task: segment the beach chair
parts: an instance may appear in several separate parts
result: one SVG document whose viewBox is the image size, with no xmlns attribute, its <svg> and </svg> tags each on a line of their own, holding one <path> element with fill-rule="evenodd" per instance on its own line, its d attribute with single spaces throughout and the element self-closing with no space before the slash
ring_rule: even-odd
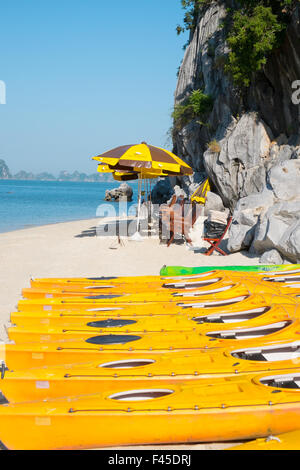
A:
<svg viewBox="0 0 300 470">
<path fill-rule="evenodd" d="M 171 208 L 175 205 L 177 200 L 177 196 L 174 194 L 169 204 L 164 204 L 160 205 L 159 212 L 159 238 L 161 242 L 162 240 L 163 225 L 168 225 L 168 221 L 170 218 L 170 213 L 172 209 Z"/>
<path fill-rule="evenodd" d="M 188 204 L 188 211 L 186 211 L 186 206 L 185 201 L 183 196 L 177 198 L 175 203 L 164 212 L 162 219 L 162 224 L 167 228 L 170 237 L 167 243 L 168 248 L 172 244 L 175 238 L 183 238 L 187 243 L 191 243 L 192 241 L 189 236 L 189 233 L 196 221 L 199 214 L 197 210 L 197 204 L 192 202 Z"/>
<path fill-rule="evenodd" d="M 181 197 L 177 198 L 175 203 L 172 207 L 169 213 L 169 218 L 165 222 L 165 226 L 169 228 L 170 238 L 167 243 L 167 248 L 172 244 L 174 240 L 176 235 L 182 236 L 184 233 L 184 196 L 179 196 Z"/>
<path fill-rule="evenodd" d="M 231 215 L 228 219 L 226 228 L 220 238 L 213 238 L 203 237 L 203 240 L 207 242 L 211 245 L 209 249 L 204 253 L 206 256 L 210 256 L 215 250 L 217 251 L 224 256 L 228 256 L 228 254 L 223 251 L 219 246 L 229 229 L 232 221 L 232 217 Z"/>
</svg>

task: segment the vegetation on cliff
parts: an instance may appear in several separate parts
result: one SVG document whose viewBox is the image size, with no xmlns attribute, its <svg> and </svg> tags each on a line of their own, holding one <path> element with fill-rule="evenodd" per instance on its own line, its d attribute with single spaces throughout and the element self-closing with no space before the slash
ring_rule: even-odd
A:
<svg viewBox="0 0 300 470">
<path fill-rule="evenodd" d="M 292 9 L 299 0 L 241 0 L 236 3 L 235 8 L 228 8 L 228 17 L 227 40 L 230 47 L 230 51 L 227 64 L 225 66 L 225 70 L 230 73 L 234 81 L 238 86 L 245 87 L 249 87 L 253 73 L 259 71 L 266 63 L 270 54 L 280 43 L 282 39 L 290 18 Z M 212 0 L 181 0 L 181 4 L 185 11 L 184 20 L 184 26 L 176 26 L 178 35 L 184 31 L 190 31 L 192 36 L 197 24 L 199 15 L 203 6 L 212 2 Z"/>
<path fill-rule="evenodd" d="M 260 70 L 266 64 L 268 57 L 273 50 L 279 45 L 282 38 L 282 34 L 287 27 L 292 0 L 280 1 L 274 1 L 264 0 L 259 2 L 251 0 L 244 0 L 240 2 L 241 8 L 233 13 L 232 23 L 227 40 L 231 50 L 229 57 L 229 61 L 225 68 L 232 76 L 235 83 L 240 86 L 249 87 L 251 82 L 252 74 Z"/>
<path fill-rule="evenodd" d="M 213 100 L 210 95 L 206 95 L 202 90 L 194 90 L 188 98 L 181 104 L 175 105 L 172 115 L 174 122 L 174 127 L 178 130 L 182 129 L 183 127 L 194 119 L 203 119 L 203 118 L 207 112 L 211 111 L 213 104 Z"/>
<path fill-rule="evenodd" d="M 185 31 L 189 31 L 193 33 L 197 24 L 197 22 L 199 11 L 200 6 L 206 3 L 209 3 L 209 0 L 181 0 L 181 4 L 185 12 L 183 20 L 184 25 L 177 25 L 176 31 L 177 30 L 178 35 L 184 32 Z"/>
</svg>

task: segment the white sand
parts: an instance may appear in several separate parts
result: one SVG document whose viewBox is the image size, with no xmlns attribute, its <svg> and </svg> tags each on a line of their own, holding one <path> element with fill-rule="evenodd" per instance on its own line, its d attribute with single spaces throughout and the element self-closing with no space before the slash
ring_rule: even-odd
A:
<svg viewBox="0 0 300 470">
<path fill-rule="evenodd" d="M 0 261 L 0 321 L 1 325 L 0 334 L 1 339 L 6 340 L 4 325 L 8 323 L 10 318 L 10 312 L 15 309 L 18 301 L 21 297 L 21 288 L 29 287 L 30 277 L 61 277 L 137 275 L 157 275 L 163 265 L 205 266 L 214 265 L 249 265 L 258 264 L 258 258 L 250 258 L 240 253 L 234 254 L 227 257 L 216 255 L 209 257 L 189 251 L 184 245 L 172 245 L 168 248 L 164 245 L 159 245 L 158 239 L 145 239 L 141 242 L 124 241 L 124 246 L 117 245 L 116 238 L 100 237 L 94 236 L 94 227 L 99 223 L 99 219 L 87 220 L 49 225 L 0 234 L 0 244 L 1 248 Z M 209 446 L 191 446 L 188 448 L 213 448 Z M 186 445 L 178 448 L 187 449 Z"/>
<path fill-rule="evenodd" d="M 87 220 L 49 225 L 21 230 L 0 234 L 0 244 L 1 248 L 0 261 L 0 321 L 1 325 L 0 338 L 4 340 L 3 331 L 3 325 L 9 321 L 11 311 L 15 308 L 18 301 L 21 297 L 21 289 L 30 285 L 30 278 L 39 277 L 62 277 L 146 275 L 158 275 L 162 265 L 206 266 L 213 265 L 249 265 L 258 264 L 258 258 L 250 258 L 240 253 L 230 255 L 226 257 L 215 255 L 209 257 L 189 251 L 185 245 L 172 244 L 168 249 L 165 245 L 160 245 L 157 238 L 145 239 L 141 242 L 123 240 L 124 246 L 117 245 L 117 237 L 113 238 L 94 236 L 94 228 L 99 223 L 99 219 Z"/>
</svg>

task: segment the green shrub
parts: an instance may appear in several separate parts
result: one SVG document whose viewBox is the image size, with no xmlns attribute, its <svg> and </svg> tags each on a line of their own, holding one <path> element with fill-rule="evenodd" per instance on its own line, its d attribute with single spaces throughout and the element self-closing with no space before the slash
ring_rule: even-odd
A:
<svg viewBox="0 0 300 470">
<path fill-rule="evenodd" d="M 188 98 L 182 103 L 175 106 L 172 115 L 174 121 L 174 125 L 176 129 L 181 129 L 190 122 L 194 119 L 198 118 L 202 118 L 209 112 L 210 112 L 213 106 L 213 100 L 211 96 L 204 94 L 202 90 L 194 90 Z"/>
<path fill-rule="evenodd" d="M 226 28 L 227 39 L 231 50 L 229 54 L 229 63 L 225 66 L 225 70 L 231 74 L 235 83 L 240 86 L 247 87 L 250 85 L 252 74 L 262 69 L 272 51 L 278 45 L 290 19 L 292 9 L 299 0 L 240 0 L 236 4 L 234 8 L 227 8 L 227 16 L 223 23 Z M 176 27 L 178 35 L 186 30 L 192 32 L 196 29 L 200 8 L 205 4 L 209 4 L 213 0 L 181 0 L 181 4 L 185 11 L 184 21 L 184 25 Z M 213 56 L 213 52 L 210 48 L 208 54 Z"/>
<path fill-rule="evenodd" d="M 232 31 L 227 39 L 231 50 L 229 57 L 229 63 L 224 69 L 230 72 L 236 84 L 248 87 L 251 81 L 252 73 L 261 70 L 262 66 L 267 62 L 267 57 L 277 44 L 278 39 L 278 35 L 282 30 L 284 26 L 277 21 L 277 16 L 273 13 L 271 8 L 260 5 L 254 8 L 253 13 L 248 14 L 244 12 L 239 11 L 234 14 Z"/>
<path fill-rule="evenodd" d="M 185 11 L 184 20 L 183 18 L 184 26 L 178 25 L 176 29 L 178 35 L 186 31 L 194 31 L 197 23 L 198 15 L 200 7 L 205 4 L 211 3 L 212 0 L 181 0 L 181 5 Z"/>
<path fill-rule="evenodd" d="M 246 88 L 250 85 L 252 74 L 260 70 L 266 63 L 271 52 L 279 45 L 290 19 L 292 9 L 299 0 L 240 0 L 235 12 L 233 12 L 232 23 L 227 38 L 231 51 L 229 55 L 229 63 L 225 68 L 232 76 L 235 83 Z"/>
</svg>

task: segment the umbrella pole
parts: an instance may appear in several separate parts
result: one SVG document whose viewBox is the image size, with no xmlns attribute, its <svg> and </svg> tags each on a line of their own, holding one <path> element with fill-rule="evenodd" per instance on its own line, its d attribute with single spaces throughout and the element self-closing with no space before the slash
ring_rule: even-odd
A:
<svg viewBox="0 0 300 470">
<path fill-rule="evenodd" d="M 140 177 L 140 175 L 138 175 L 138 202 L 137 219 L 137 232 L 139 232 L 140 220 L 141 201 L 141 197 L 142 181 Z"/>
<path fill-rule="evenodd" d="M 140 222 L 141 202 L 141 197 L 142 183 L 140 175 L 138 175 L 138 199 L 137 218 L 137 225 L 136 232 L 129 238 L 133 241 L 142 241 L 143 239 L 140 233 L 139 234 Z"/>
<path fill-rule="evenodd" d="M 150 235 L 150 222 L 149 205 L 149 183 L 148 179 L 145 180 L 146 192 L 146 201 L 147 213 L 148 231 L 148 238 Z"/>
</svg>

